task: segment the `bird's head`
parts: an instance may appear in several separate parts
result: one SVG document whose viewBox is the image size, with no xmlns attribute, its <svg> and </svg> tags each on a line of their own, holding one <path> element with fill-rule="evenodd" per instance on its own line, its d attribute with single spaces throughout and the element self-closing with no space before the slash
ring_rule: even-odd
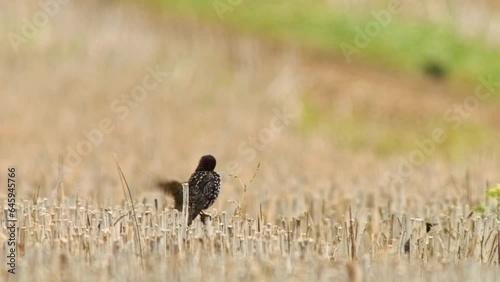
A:
<svg viewBox="0 0 500 282">
<path fill-rule="evenodd" d="M 196 171 L 212 171 L 215 169 L 216 163 L 216 158 L 211 155 L 205 155 L 201 157 L 201 158 L 196 169 Z"/>
</svg>

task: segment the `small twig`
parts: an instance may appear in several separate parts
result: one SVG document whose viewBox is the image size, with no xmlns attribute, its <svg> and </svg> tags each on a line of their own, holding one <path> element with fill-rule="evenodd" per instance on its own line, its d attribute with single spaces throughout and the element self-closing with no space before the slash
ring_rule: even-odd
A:
<svg viewBox="0 0 500 282">
<path fill-rule="evenodd" d="M 240 177 L 236 175 L 228 174 L 228 176 L 233 178 L 238 179 L 238 180 L 243 188 L 243 192 L 242 196 L 241 201 L 232 200 L 229 202 L 235 203 L 239 204 L 238 205 L 237 209 L 236 209 L 234 214 L 236 215 L 242 213 L 242 206 L 244 202 L 245 198 L 245 195 L 248 187 L 252 182 L 256 176 L 258 171 L 260 168 L 260 162 L 259 162 L 253 174 L 248 183 L 249 184 L 244 184 Z"/>
</svg>

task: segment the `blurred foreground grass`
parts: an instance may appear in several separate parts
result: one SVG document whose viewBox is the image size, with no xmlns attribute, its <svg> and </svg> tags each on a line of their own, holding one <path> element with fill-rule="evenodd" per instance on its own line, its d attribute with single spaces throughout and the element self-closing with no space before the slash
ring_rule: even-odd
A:
<svg viewBox="0 0 500 282">
<path fill-rule="evenodd" d="M 395 213 L 381 201 L 377 192 L 351 201 L 340 197 L 325 204 L 318 200 L 311 200 L 307 211 L 296 217 L 280 215 L 268 219 L 262 214 L 251 216 L 240 214 L 231 215 L 224 212 L 214 215 L 213 220 L 204 225 L 198 219 L 187 229 L 181 214 L 165 207 L 163 201 L 155 204 L 146 200 L 135 203 L 135 213 L 128 201 L 116 206 L 100 205 L 93 201 L 64 196 L 64 189 L 59 186 L 55 197 L 48 198 L 20 199 L 17 205 L 16 239 L 17 245 L 17 267 L 13 275 L 4 271 L 0 275 L 5 282 L 15 274 L 16 281 L 140 281 L 350 281 L 377 281 L 401 279 L 408 281 L 495 281 L 500 273 L 499 228 L 494 208 L 487 208 L 481 216 L 470 216 L 470 207 L 452 205 L 460 199 L 454 196 L 448 197 L 449 205 L 429 205 L 426 210 L 427 218 L 410 218 L 404 213 Z M 4 249 L 10 230 L 4 227 L 0 232 L 0 241 Z M 6 226 L 7 206 L 5 201 L 0 213 L 2 226 Z M 438 224 L 427 234 L 425 230 L 426 219 Z M 409 254 L 402 251 L 408 239 L 410 246 Z M 272 207 L 263 206 L 264 212 Z"/>
</svg>

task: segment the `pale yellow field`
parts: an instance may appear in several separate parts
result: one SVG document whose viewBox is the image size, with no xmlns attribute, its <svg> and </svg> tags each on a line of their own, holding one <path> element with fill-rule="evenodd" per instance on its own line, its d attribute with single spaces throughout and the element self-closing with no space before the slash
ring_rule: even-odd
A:
<svg viewBox="0 0 500 282">
<path fill-rule="evenodd" d="M 2 86 L 0 113 L 0 199 L 3 206 L 0 237 L 2 253 L 7 253 L 7 168 L 17 168 L 17 274 L 8 274 L 3 254 L 1 281 L 205 281 L 498 281 L 500 276 L 499 223 L 496 212 L 496 201 L 485 199 L 486 188 L 500 182 L 498 98 L 489 98 L 463 118 L 457 128 L 442 118 L 446 111 L 475 93 L 473 89 L 452 86 L 368 66 L 344 63 L 343 58 L 310 53 L 296 46 L 286 46 L 191 21 L 143 11 L 131 5 L 93 1 L 84 5 L 69 1 L 32 37 L 19 44 L 16 53 L 8 39 L 0 44 L 0 79 Z M 185 234 L 174 211 L 170 210 L 171 201 L 154 187 L 158 179 L 188 180 L 200 156 L 209 153 L 217 157 L 217 169 L 224 177 L 221 195 L 213 207 L 214 220 L 204 227 L 198 220 Z M 2 2 L 0 32 L 22 34 L 23 17 L 30 18 L 40 10 L 39 5 Z M 139 221 L 142 260 L 130 201 L 125 200 L 115 162 L 115 155 L 129 183 Z M 444 141 L 427 143 L 432 150 L 423 153 L 421 147 L 436 129 L 443 129 Z M 403 245 L 411 234 L 412 250 L 409 255 L 403 253 Z M 487 207 L 483 216 L 470 213 L 478 204 Z M 439 223 L 426 235 L 424 221 Z M 245 193 L 239 180 L 229 175 L 236 174 L 248 186 Z M 422 156 L 417 165 L 407 162 Z M 402 181 L 388 181 L 389 174 Z"/>
</svg>

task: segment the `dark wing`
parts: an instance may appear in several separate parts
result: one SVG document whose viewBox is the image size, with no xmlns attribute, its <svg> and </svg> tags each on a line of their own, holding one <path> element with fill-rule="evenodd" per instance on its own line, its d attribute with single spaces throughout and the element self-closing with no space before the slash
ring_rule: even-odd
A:
<svg viewBox="0 0 500 282">
<path fill-rule="evenodd" d="M 206 209 L 211 206 L 217 197 L 219 192 L 220 186 L 220 177 L 217 173 L 210 171 L 200 171 L 194 173 L 191 177 L 189 183 L 190 192 L 189 203 L 190 210 L 189 211 L 190 217 L 189 224 L 197 217 L 202 210 Z"/>
<path fill-rule="evenodd" d="M 204 208 L 203 208 L 207 203 L 207 199 L 200 193 L 197 194 L 192 196 L 191 195 L 190 200 L 192 200 L 192 202 L 190 202 L 189 214 L 189 218 L 188 225 L 190 225 L 193 220 L 199 215 Z"/>
<path fill-rule="evenodd" d="M 178 181 L 174 180 L 169 180 L 171 181 L 159 181 L 157 182 L 157 186 L 167 194 L 173 197 L 175 202 L 175 209 L 182 211 L 183 197 L 183 189 L 182 185 L 183 184 Z"/>
</svg>

